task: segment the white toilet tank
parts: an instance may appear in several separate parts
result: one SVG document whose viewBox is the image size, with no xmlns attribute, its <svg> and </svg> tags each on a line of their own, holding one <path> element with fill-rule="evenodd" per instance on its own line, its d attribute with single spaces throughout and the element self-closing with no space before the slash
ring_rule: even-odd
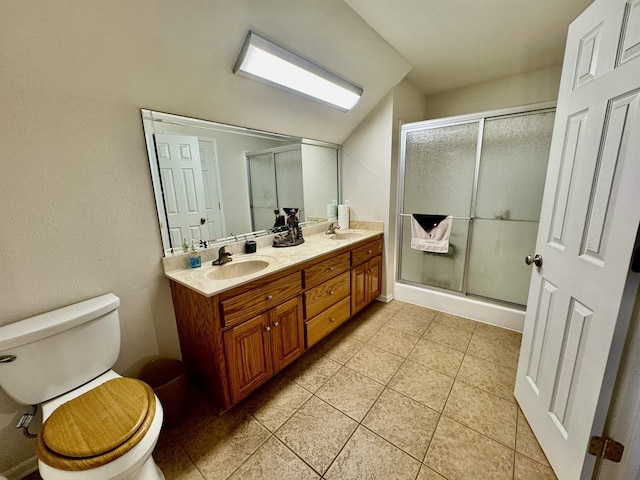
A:
<svg viewBox="0 0 640 480">
<path fill-rule="evenodd" d="M 72 390 L 111 369 L 118 357 L 120 346 L 120 331 L 118 314 L 119 298 L 111 293 L 0 327 L 0 385 L 12 399 L 21 404 L 38 404 Z"/>
</svg>

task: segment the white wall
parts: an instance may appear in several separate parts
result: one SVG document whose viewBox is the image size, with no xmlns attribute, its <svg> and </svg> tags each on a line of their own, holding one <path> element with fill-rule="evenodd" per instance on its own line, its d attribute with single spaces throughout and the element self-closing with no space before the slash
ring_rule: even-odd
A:
<svg viewBox="0 0 640 480">
<path fill-rule="evenodd" d="M 398 141 L 400 121 L 416 121 L 424 118 L 426 102 L 425 97 L 409 82 L 404 80 L 389 93 L 374 110 L 343 143 L 341 153 L 342 199 L 351 201 L 350 214 L 351 220 L 372 220 L 384 222 L 384 249 L 383 284 L 382 295 L 390 298 L 393 290 L 395 251 L 395 221 L 397 186 Z"/>
<path fill-rule="evenodd" d="M 350 200 L 350 221 L 359 220 L 384 221 L 384 238 L 389 236 L 390 187 L 391 169 L 390 162 L 392 145 L 391 138 L 393 111 L 393 94 L 391 91 L 345 141 L 341 148 L 342 201 Z M 383 275 L 388 276 L 388 264 L 391 253 L 385 240 Z M 387 296 L 390 292 L 384 280 L 381 296 Z"/>
<path fill-rule="evenodd" d="M 438 94 L 427 96 L 426 120 L 493 110 L 516 106 L 525 105 L 557 100 L 561 71 L 562 67 L 558 66 L 492 81 Z"/>
</svg>

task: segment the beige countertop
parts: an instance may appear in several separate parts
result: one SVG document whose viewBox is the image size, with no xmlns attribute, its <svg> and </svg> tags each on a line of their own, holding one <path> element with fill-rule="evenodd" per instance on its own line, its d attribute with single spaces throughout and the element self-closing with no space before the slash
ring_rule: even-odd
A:
<svg viewBox="0 0 640 480">
<path fill-rule="evenodd" d="M 205 296 L 209 297 L 251 281 L 255 280 L 350 245 L 378 236 L 382 232 L 375 230 L 350 229 L 336 231 L 337 239 L 323 233 L 304 233 L 305 243 L 293 247 L 275 248 L 270 245 L 271 239 L 259 239 L 256 253 L 249 254 L 239 253 L 245 244 L 243 240 L 228 246 L 227 250 L 233 253 L 232 262 L 222 266 L 212 266 L 210 262 L 217 257 L 218 248 L 210 248 L 201 252 L 202 260 L 202 267 L 193 269 L 185 266 L 188 261 L 187 255 L 181 255 L 182 258 L 171 257 L 164 259 L 165 273 L 166 277 L 191 289 Z M 270 263 L 267 267 L 257 272 L 228 279 L 212 279 L 208 277 L 213 270 L 224 268 L 228 265 L 249 260 L 262 260 Z M 352 234 L 350 238 L 340 239 L 341 234 Z"/>
</svg>

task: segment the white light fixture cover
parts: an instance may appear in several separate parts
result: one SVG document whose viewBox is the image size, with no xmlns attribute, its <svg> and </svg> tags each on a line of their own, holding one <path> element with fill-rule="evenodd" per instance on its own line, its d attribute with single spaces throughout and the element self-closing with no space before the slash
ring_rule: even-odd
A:
<svg viewBox="0 0 640 480">
<path fill-rule="evenodd" d="M 344 111 L 348 111 L 355 106 L 364 90 L 332 73 L 250 31 L 233 70 L 234 73 L 263 82 L 282 89 L 307 96 Z"/>
</svg>

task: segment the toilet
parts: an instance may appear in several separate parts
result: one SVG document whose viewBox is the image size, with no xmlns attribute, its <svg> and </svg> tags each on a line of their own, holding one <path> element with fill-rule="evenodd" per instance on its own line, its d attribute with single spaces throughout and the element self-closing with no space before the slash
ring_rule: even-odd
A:
<svg viewBox="0 0 640 480">
<path fill-rule="evenodd" d="M 164 476 L 153 460 L 152 453 L 158 439 L 163 418 L 162 406 L 150 387 L 139 380 L 122 377 L 112 370 L 120 351 L 120 333 L 118 311 L 120 299 L 111 293 L 0 327 L 0 386 L 19 404 L 42 406 L 43 425 L 36 440 L 36 450 L 40 475 L 45 480 L 91 480 L 95 479 L 128 480 L 164 480 Z"/>
</svg>

